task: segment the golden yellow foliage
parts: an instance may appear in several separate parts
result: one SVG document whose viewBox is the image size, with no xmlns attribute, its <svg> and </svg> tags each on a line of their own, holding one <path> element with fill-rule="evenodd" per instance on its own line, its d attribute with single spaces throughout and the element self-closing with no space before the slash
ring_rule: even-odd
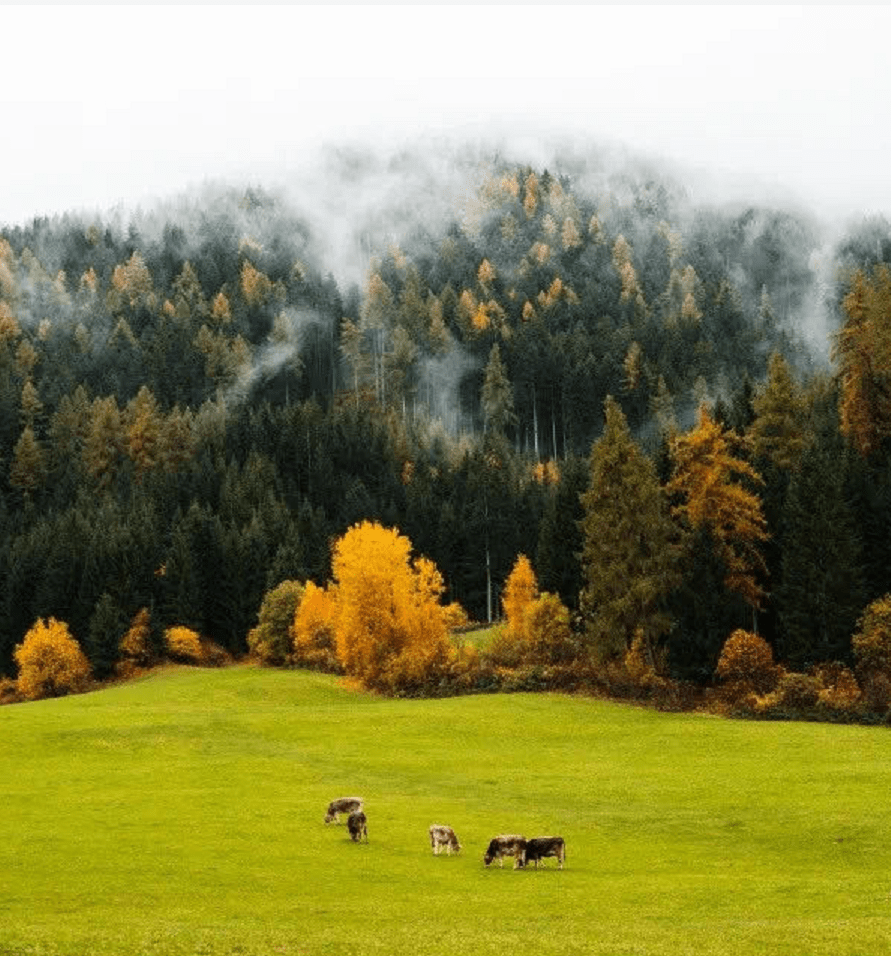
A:
<svg viewBox="0 0 891 956">
<path fill-rule="evenodd" d="M 550 257 L 551 253 L 551 249 L 547 244 L 540 242 L 535 242 L 529 250 L 529 254 L 532 258 L 532 259 L 540 265 L 544 265 Z"/>
<path fill-rule="evenodd" d="M 527 176 L 524 182 L 525 192 L 523 203 L 524 208 L 527 218 L 532 218 L 536 213 L 539 201 L 539 186 L 537 178 L 532 171 Z"/>
<path fill-rule="evenodd" d="M 132 666 L 141 667 L 147 666 L 151 662 L 153 655 L 150 624 L 151 620 L 150 610 L 146 607 L 142 607 L 134 616 L 126 633 L 122 636 L 118 647 L 119 653 L 124 662 Z"/>
<path fill-rule="evenodd" d="M 555 486 L 559 484 L 560 476 L 559 466 L 556 461 L 551 458 L 544 462 L 537 462 L 532 468 L 532 476 L 534 481 L 538 484 L 544 486 Z"/>
<path fill-rule="evenodd" d="M 108 306 L 111 312 L 116 312 L 125 307 L 135 309 L 140 307 L 153 308 L 155 304 L 152 279 L 144 260 L 138 252 L 134 252 L 126 263 L 119 264 L 114 269 L 111 280 L 111 287 L 108 294 Z"/>
<path fill-rule="evenodd" d="M 755 578 L 766 569 L 757 546 L 769 537 L 760 499 L 740 482 L 740 478 L 762 484 L 761 476 L 748 463 L 733 455 L 734 436 L 713 419 L 704 404 L 699 408 L 697 425 L 690 433 L 673 437 L 670 447 L 674 475 L 666 487 L 667 494 L 679 496 L 680 502 L 673 510 L 695 529 L 706 528 L 711 534 L 726 570 L 725 587 L 738 593 L 751 605 L 758 606 L 765 592 Z"/>
<path fill-rule="evenodd" d="M 477 273 L 477 277 L 480 284 L 486 287 L 492 283 L 496 277 L 496 272 L 494 266 L 490 263 L 488 259 L 484 258 L 480 264 Z"/>
<path fill-rule="evenodd" d="M 443 587 L 441 577 L 433 564 L 425 559 L 410 561 L 411 542 L 394 529 L 384 528 L 380 524 L 366 521 L 354 526 L 334 544 L 332 567 L 337 597 L 336 654 L 345 671 L 367 685 L 392 689 L 402 685 L 422 682 L 448 657 L 447 616 L 439 600 Z"/>
<path fill-rule="evenodd" d="M 20 693 L 29 699 L 60 696 L 85 689 L 91 679 L 91 668 L 78 643 L 71 634 L 67 624 L 51 617 L 47 620 L 38 619 L 25 636 L 23 642 L 15 647 L 14 656 L 19 669 L 18 686 Z"/>
<path fill-rule="evenodd" d="M 486 303 L 480 302 L 476 310 L 471 318 L 471 323 L 474 329 L 478 331 L 484 331 L 489 327 L 490 321 Z"/>
<path fill-rule="evenodd" d="M 877 267 L 871 279 L 859 270 L 853 276 L 848 293 L 842 303 L 846 321 L 835 337 L 833 356 L 839 366 L 840 391 L 839 410 L 841 430 L 862 456 L 870 454 L 891 434 L 891 322 L 891 270 L 885 265 Z"/>
<path fill-rule="evenodd" d="M 502 599 L 502 604 L 507 620 L 507 631 L 510 636 L 522 640 L 527 638 L 527 623 L 525 617 L 527 609 L 538 597 L 538 583 L 530 561 L 525 555 L 519 554 L 507 579 Z"/>
<path fill-rule="evenodd" d="M 292 640 L 295 663 L 328 671 L 338 671 L 340 667 L 337 656 L 336 634 L 337 624 L 337 605 L 334 591 L 330 588 L 322 588 L 309 581 L 305 585 L 303 596 L 296 610 L 290 632 Z"/>
<path fill-rule="evenodd" d="M 175 626 L 164 630 L 164 638 L 165 648 L 169 656 L 174 660 L 190 663 L 196 663 L 203 660 L 203 651 L 200 636 L 193 630 L 184 626 Z"/>
<path fill-rule="evenodd" d="M 244 298 L 249 306 L 263 306 L 273 294 L 273 285 L 270 279 L 263 273 L 254 267 L 250 261 L 244 260 L 242 267 L 240 281 L 241 290 Z"/>
<path fill-rule="evenodd" d="M 717 663 L 716 674 L 721 681 L 732 686 L 738 691 L 764 693 L 774 689 L 782 672 L 775 663 L 770 645 L 758 635 L 738 628 L 726 640 Z"/>
</svg>

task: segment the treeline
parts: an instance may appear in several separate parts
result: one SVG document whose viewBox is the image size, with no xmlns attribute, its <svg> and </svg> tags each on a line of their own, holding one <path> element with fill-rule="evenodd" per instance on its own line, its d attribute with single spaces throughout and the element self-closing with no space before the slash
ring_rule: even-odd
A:
<svg viewBox="0 0 891 956">
<path fill-rule="evenodd" d="M 885 400 L 883 275 L 872 266 L 891 255 L 890 232 L 881 222 L 850 236 L 836 254 L 845 271 L 829 302 L 846 320 L 833 373 L 816 372 L 798 333 L 814 294 L 815 228 L 799 216 L 771 209 L 691 210 L 671 184 L 626 178 L 593 195 L 574 187 L 572 176 L 494 163 L 472 202 L 440 233 L 416 230 L 396 244 L 372 246 L 362 287 L 339 288 L 308 225 L 276 198 L 256 190 L 218 196 L 211 206 L 170 211 L 168 220 L 96 221 L 66 216 L 0 232 L 0 579 L 0 672 L 14 673 L 13 649 L 38 618 L 64 620 L 83 641 L 96 674 L 110 674 L 121 636 L 140 608 L 149 608 L 157 645 L 173 625 L 192 629 L 232 654 L 243 654 L 264 595 L 283 580 L 324 583 L 331 575 L 331 542 L 362 519 L 398 528 L 442 571 L 448 595 L 478 621 L 499 615 L 502 589 L 518 554 L 532 555 L 542 588 L 558 595 L 583 629 L 582 497 L 591 487 L 590 445 L 605 432 L 605 398 L 612 395 L 672 502 L 672 440 L 697 431 L 692 417 L 701 406 L 744 464 L 734 475 L 761 503 L 764 533 L 748 542 L 750 591 L 727 587 L 729 552 L 717 529 L 690 524 L 675 588 L 659 597 L 666 629 L 652 634 L 675 676 L 710 680 L 722 643 L 735 627 L 755 628 L 791 664 L 849 659 L 856 616 L 888 588 L 889 471 L 884 426 L 856 425 L 882 419 Z"/>
</svg>

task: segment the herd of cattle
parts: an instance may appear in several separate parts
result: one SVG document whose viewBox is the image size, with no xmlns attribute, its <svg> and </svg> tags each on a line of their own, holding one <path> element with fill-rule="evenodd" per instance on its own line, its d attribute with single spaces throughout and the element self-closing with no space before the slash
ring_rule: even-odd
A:
<svg viewBox="0 0 891 956">
<path fill-rule="evenodd" d="M 556 836 L 549 836 L 527 839 L 519 834 L 498 835 L 491 839 L 483 858 L 486 868 L 496 859 L 502 868 L 505 857 L 514 857 L 514 869 L 523 868 L 532 863 L 538 868 L 539 862 L 549 857 L 555 857 L 561 870 L 564 866 L 566 855 L 564 838 Z M 362 798 L 348 797 L 334 800 L 329 804 L 324 824 L 339 824 L 341 815 L 347 814 L 347 825 L 350 838 L 355 842 L 368 841 L 367 821 Z M 435 824 L 429 827 L 429 836 L 433 854 L 438 855 L 444 849 L 448 854 L 457 853 L 463 848 L 451 826 Z"/>
</svg>

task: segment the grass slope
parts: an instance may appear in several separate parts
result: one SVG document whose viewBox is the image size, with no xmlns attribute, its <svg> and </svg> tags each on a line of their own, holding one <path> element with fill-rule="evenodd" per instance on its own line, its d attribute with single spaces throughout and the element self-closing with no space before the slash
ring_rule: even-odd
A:
<svg viewBox="0 0 891 956">
<path fill-rule="evenodd" d="M 508 695 L 429 701 L 392 701 L 352 692 L 325 675 L 237 667 L 220 671 L 174 669 L 90 695 L 0 708 L 0 954 L 166 954 L 489 954 L 530 948 L 539 953 L 680 954 L 891 954 L 891 800 L 891 736 L 885 728 L 733 722 L 695 715 L 671 715 L 561 695 Z M 565 836 L 568 850 L 567 870 L 484 869 L 481 858 L 489 837 L 503 831 Z M 353 793 L 366 797 L 370 844 L 352 845 L 344 828 L 322 825 L 328 800 Z M 452 824 L 466 848 L 459 857 L 432 857 L 425 832 L 432 822 Z"/>
</svg>

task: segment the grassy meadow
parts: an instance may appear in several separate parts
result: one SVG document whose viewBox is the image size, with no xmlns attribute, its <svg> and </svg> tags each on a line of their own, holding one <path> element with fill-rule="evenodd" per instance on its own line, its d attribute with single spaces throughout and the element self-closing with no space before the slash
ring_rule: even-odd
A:
<svg viewBox="0 0 891 956">
<path fill-rule="evenodd" d="M 696 715 L 670 715 L 590 699 L 521 694 L 424 701 L 391 701 L 351 690 L 331 676 L 239 666 L 217 671 L 175 668 L 94 693 L 0 708 L 0 954 L 6 956 L 173 954 L 482 954 L 521 951 L 568 954 L 871 954 L 891 953 L 891 734 L 886 728 L 737 722 Z M 481 864 L 487 840 L 499 832 L 565 836 L 568 868 L 520 871 Z M 366 798 L 370 843 L 350 844 L 345 827 L 324 827 L 327 801 L 354 793 Z M 465 847 L 460 857 L 432 856 L 425 831 L 433 822 L 453 825 Z"/>
</svg>

